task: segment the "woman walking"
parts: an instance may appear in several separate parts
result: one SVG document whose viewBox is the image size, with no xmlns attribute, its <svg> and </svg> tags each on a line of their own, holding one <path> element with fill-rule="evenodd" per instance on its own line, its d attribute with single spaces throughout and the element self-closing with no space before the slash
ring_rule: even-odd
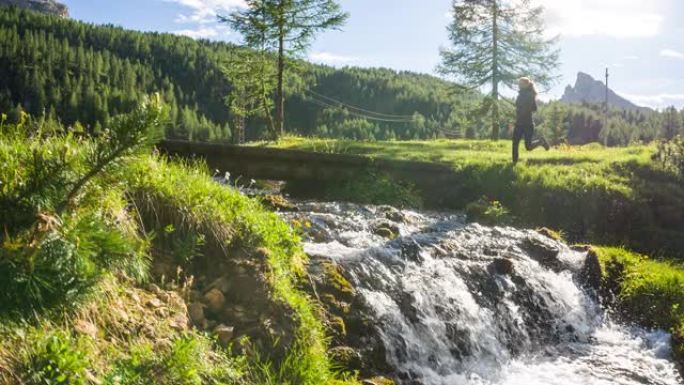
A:
<svg viewBox="0 0 684 385">
<path fill-rule="evenodd" d="M 533 140 L 534 130 L 534 124 L 532 116 L 537 110 L 536 98 L 537 94 L 534 84 L 529 78 L 524 77 L 519 80 L 519 93 L 516 100 L 516 122 L 513 137 L 513 162 L 517 163 L 519 156 L 519 143 L 524 138 L 525 147 L 529 152 L 540 146 L 544 147 L 547 151 L 551 148 L 544 137 L 540 137 L 539 139 Z"/>
</svg>

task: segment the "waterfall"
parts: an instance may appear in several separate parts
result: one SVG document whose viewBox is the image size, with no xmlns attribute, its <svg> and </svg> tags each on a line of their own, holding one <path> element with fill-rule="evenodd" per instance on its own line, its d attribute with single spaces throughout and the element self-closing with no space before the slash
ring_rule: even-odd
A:
<svg viewBox="0 0 684 385">
<path fill-rule="evenodd" d="M 670 358 L 670 335 L 662 331 L 649 331 L 614 323 L 597 302 L 594 291 L 581 279 L 587 256 L 586 251 L 577 250 L 533 231 L 467 224 L 463 215 L 446 213 L 421 213 L 390 208 L 337 203 L 298 203 L 299 212 L 283 214 L 286 218 L 305 222 L 305 250 L 310 256 L 329 258 L 342 267 L 361 298 L 364 309 L 374 320 L 373 332 L 380 336 L 388 363 L 394 368 L 396 376 L 405 384 L 443 385 L 464 384 L 583 384 L 680 384 L 682 380 Z"/>
</svg>

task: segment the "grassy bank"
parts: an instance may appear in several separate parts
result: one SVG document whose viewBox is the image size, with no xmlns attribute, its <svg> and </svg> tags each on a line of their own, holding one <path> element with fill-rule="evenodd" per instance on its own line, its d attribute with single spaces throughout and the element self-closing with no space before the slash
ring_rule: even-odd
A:
<svg viewBox="0 0 684 385">
<path fill-rule="evenodd" d="M 449 199 L 449 207 L 464 209 L 474 202 L 488 201 L 509 213 L 516 224 L 524 226 L 545 226 L 562 230 L 569 240 L 605 244 L 623 245 L 654 255 L 684 256 L 684 191 L 682 178 L 652 162 L 651 158 L 655 150 L 655 146 L 637 146 L 621 148 L 604 148 L 600 145 L 574 146 L 563 146 L 547 151 L 522 152 L 522 161 L 515 166 L 510 162 L 510 142 L 451 140 L 396 142 L 362 142 L 291 138 L 287 138 L 278 143 L 279 147 L 325 152 L 356 154 L 377 158 L 410 160 L 443 163 L 452 167 L 456 181 Z"/>
<path fill-rule="evenodd" d="M 135 113 L 114 122 L 108 135 L 88 140 L 63 131 L 61 127 L 26 119 L 17 126 L 0 125 L 0 207 L 3 213 L 0 226 L 0 384 L 147 384 L 153 378 L 157 384 L 330 384 L 357 383 L 349 377 L 337 373 L 328 358 L 325 331 L 316 316 L 317 309 L 305 294 L 296 289 L 305 260 L 297 235 L 273 213 L 233 189 L 214 183 L 202 165 L 179 165 L 149 154 L 164 111 L 153 101 Z M 232 300 L 264 305 L 257 322 L 247 318 L 226 341 L 210 327 L 194 327 L 192 304 L 204 305 L 191 295 L 200 288 L 194 283 L 223 263 L 229 264 L 237 260 L 259 272 L 253 279 L 240 281 L 252 290 L 246 294 L 234 289 Z M 156 273 L 160 266 L 166 266 L 166 275 Z"/>
<path fill-rule="evenodd" d="M 657 261 L 621 248 L 595 247 L 596 251 L 599 257 L 604 275 L 604 289 L 605 293 L 621 317 L 647 327 L 667 329 L 673 333 L 674 352 L 680 363 L 684 363 L 684 267 L 679 264 L 673 264 L 666 261 Z"/>
</svg>

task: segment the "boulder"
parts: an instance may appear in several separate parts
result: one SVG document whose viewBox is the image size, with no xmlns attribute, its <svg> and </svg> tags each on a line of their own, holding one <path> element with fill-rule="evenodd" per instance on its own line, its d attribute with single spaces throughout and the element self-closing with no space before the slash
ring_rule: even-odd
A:
<svg viewBox="0 0 684 385">
<path fill-rule="evenodd" d="M 357 351 L 350 347 L 346 346 L 337 346 L 339 347 L 334 347 L 329 350 L 328 353 L 330 357 L 333 361 L 346 369 L 351 371 L 360 370 L 362 366 L 362 359 L 361 355 Z"/>
<path fill-rule="evenodd" d="M 234 338 L 234 327 L 223 325 L 225 324 L 221 324 L 216 326 L 213 331 L 216 335 L 221 346 L 227 347 Z"/>
<path fill-rule="evenodd" d="M 379 221 L 378 223 L 374 224 L 371 230 L 373 234 L 386 238 L 390 239 L 394 239 L 400 235 L 400 231 L 399 227 L 395 224 L 391 222 L 387 221 Z"/>
<path fill-rule="evenodd" d="M 230 290 L 231 286 L 231 282 L 227 276 L 221 276 L 210 283 L 208 287 L 211 291 L 211 289 L 216 289 L 220 291 L 224 294 L 227 294 Z"/>
<path fill-rule="evenodd" d="M 510 259 L 502 258 L 498 258 L 489 264 L 490 271 L 496 274 L 503 275 L 511 275 L 515 272 L 515 268 L 514 264 Z"/>
<path fill-rule="evenodd" d="M 558 258 L 561 249 L 550 240 L 544 240 L 537 237 L 528 237 L 522 242 L 520 246 L 530 257 L 538 262 L 543 266 L 557 272 L 561 271 L 565 268 L 562 263 Z"/>
<path fill-rule="evenodd" d="M 579 276 L 582 284 L 586 289 L 594 293 L 598 293 L 601 288 L 603 274 L 599 258 L 597 253 L 593 248 L 588 248 L 587 255 Z"/>
<path fill-rule="evenodd" d="M 224 294 L 218 289 L 214 288 L 205 293 L 203 297 L 203 301 L 207 306 L 210 311 L 214 313 L 219 313 L 223 308 L 226 302 Z"/>
<path fill-rule="evenodd" d="M 191 320 L 193 324 L 197 327 L 202 327 L 205 321 L 204 306 L 201 302 L 192 302 L 188 307 L 188 312 Z"/>
</svg>

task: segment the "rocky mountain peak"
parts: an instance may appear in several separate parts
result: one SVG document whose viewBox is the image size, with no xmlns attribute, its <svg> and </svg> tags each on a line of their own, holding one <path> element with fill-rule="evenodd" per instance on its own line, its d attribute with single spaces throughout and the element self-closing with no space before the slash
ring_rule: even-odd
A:
<svg viewBox="0 0 684 385">
<path fill-rule="evenodd" d="M 605 103 L 606 93 L 606 86 L 604 82 L 595 79 L 590 75 L 583 72 L 579 72 L 574 86 L 567 86 L 561 100 L 570 103 L 581 103 L 583 102 L 597 104 L 601 104 Z M 608 100 L 611 108 L 619 108 L 627 110 L 647 110 L 647 108 L 641 107 L 620 96 L 612 90 L 608 88 Z"/>
<path fill-rule="evenodd" d="M 69 17 L 69 11 L 67 6 L 55 0 L 0 0 L 0 6 L 14 6 L 25 9 L 56 15 L 62 17 Z"/>
</svg>

